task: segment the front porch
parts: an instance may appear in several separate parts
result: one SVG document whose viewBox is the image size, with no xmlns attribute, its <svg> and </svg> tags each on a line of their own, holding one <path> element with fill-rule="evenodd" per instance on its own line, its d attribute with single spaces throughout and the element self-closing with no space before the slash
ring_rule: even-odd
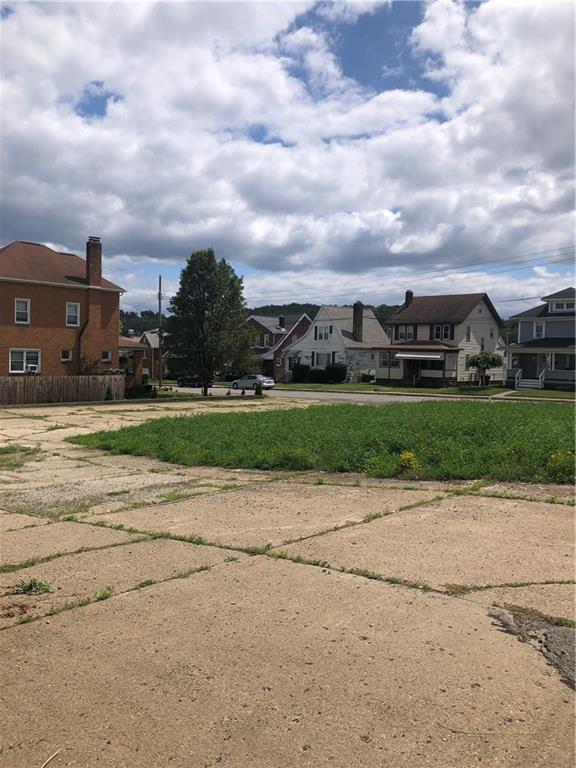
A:
<svg viewBox="0 0 576 768">
<path fill-rule="evenodd" d="M 576 366 L 576 355 L 572 353 L 536 350 L 528 350 L 520 352 L 509 350 L 506 377 L 506 385 L 518 389 L 541 389 L 545 388 L 574 389 L 576 378 L 575 370 Z"/>
<path fill-rule="evenodd" d="M 376 382 L 381 383 L 396 383 L 411 386 L 449 384 L 456 384 L 458 380 L 458 350 L 437 345 L 432 346 L 428 345 L 419 347 L 412 345 L 400 346 L 392 345 L 386 349 L 379 351 L 376 372 Z"/>
</svg>

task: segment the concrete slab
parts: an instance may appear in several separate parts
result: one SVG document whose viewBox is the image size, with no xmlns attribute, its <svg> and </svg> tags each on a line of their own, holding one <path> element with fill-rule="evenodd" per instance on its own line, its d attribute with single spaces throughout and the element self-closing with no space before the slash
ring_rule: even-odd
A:
<svg viewBox="0 0 576 768">
<path fill-rule="evenodd" d="M 497 483 L 480 490 L 479 494 L 493 492 L 514 494 L 520 496 L 533 497 L 545 501 L 551 497 L 568 502 L 573 502 L 575 498 L 575 491 L 573 487 L 569 485 L 549 484 L 515 483 Z"/>
<path fill-rule="evenodd" d="M 48 525 L 12 531 L 3 534 L 0 550 L 1 561 L 2 565 L 19 563 L 32 558 L 43 557 L 56 553 L 73 551 L 83 547 L 98 547 L 120 542 L 134 540 L 134 536 L 124 532 L 88 525 L 69 522 L 59 522 Z"/>
<path fill-rule="evenodd" d="M 18 529 L 47 524 L 49 521 L 45 519 L 31 515 L 14 513 L 7 513 L 3 514 L 0 514 L 0 532 L 6 532 Z"/>
<path fill-rule="evenodd" d="M 488 606 L 496 604 L 502 606 L 506 604 L 515 605 L 533 609 L 550 616 L 567 618 L 576 621 L 576 587 L 572 584 L 555 584 L 553 585 L 532 585 L 524 587 L 508 588 L 497 588 L 470 593 L 467 597 Z"/>
<path fill-rule="evenodd" d="M 404 506 L 433 498 L 435 492 L 369 488 L 300 485 L 280 482 L 207 496 L 201 496 L 177 503 L 114 513 L 113 516 L 99 515 L 99 520 L 119 523 L 145 531 L 168 531 L 179 534 L 200 535 L 208 541 L 231 546 L 261 546 L 270 543 L 277 544 L 315 534 L 351 522 L 357 522 L 367 515 L 396 510 Z"/>
<path fill-rule="evenodd" d="M 360 568 L 376 571 L 384 575 L 425 582 L 436 587 L 449 583 L 477 585 L 573 579 L 574 531 L 574 509 L 564 505 L 471 496 L 456 496 L 353 528 L 332 533 L 285 547 L 287 552 L 313 559 L 326 560 L 335 567 Z"/>
<path fill-rule="evenodd" d="M 123 546 L 68 555 L 2 576 L 2 586 L 3 592 L 0 596 L 0 627 L 16 623 L 20 614 L 46 615 L 52 606 L 61 606 L 83 597 L 93 598 L 98 592 L 108 587 L 112 587 L 114 595 L 133 588 L 148 580 L 161 581 L 200 567 L 211 566 L 235 561 L 247 556 L 240 553 L 223 549 L 169 540 L 139 541 Z M 26 582 L 36 579 L 46 582 L 53 590 L 49 593 L 32 595 L 14 594 L 13 590 L 22 580 Z M 18 610 L 13 610 L 16 602 Z"/>
<path fill-rule="evenodd" d="M 418 766 L 449 768 L 477 765 L 505 768 L 527 765 L 573 768 L 573 708 L 570 694 L 540 654 L 494 626 L 483 607 L 446 597 L 422 594 L 355 577 L 263 558 L 249 558 L 244 562 L 111 598 L 103 602 L 0 633 L 5 682 L 0 691 L 4 717 L 0 727 L 5 759 L 12 768 L 38 766 L 59 747 L 61 764 L 187 768 L 191 766 L 355 768 L 411 768 Z"/>
</svg>

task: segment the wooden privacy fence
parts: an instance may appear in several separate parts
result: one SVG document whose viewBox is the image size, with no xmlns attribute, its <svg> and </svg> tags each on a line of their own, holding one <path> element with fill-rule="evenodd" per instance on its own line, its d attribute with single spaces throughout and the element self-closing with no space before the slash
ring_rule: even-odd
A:
<svg viewBox="0 0 576 768">
<path fill-rule="evenodd" d="M 22 376 L 0 377 L 0 405 L 81 402 L 111 400 L 122 400 L 124 396 L 124 375 L 48 376 L 37 375 L 33 376 L 23 375 Z"/>
</svg>

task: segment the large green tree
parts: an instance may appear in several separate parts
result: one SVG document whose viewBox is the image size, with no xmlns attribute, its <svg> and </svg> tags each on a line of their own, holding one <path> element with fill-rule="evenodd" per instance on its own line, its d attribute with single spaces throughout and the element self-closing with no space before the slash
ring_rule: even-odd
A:
<svg viewBox="0 0 576 768">
<path fill-rule="evenodd" d="M 198 375 L 206 395 L 209 384 L 217 374 L 225 371 L 234 366 L 240 368 L 250 357 L 250 342 L 248 330 L 244 323 L 246 310 L 243 294 L 243 281 L 224 259 L 217 259 L 212 248 L 192 253 L 181 273 L 179 290 L 170 302 L 171 314 L 167 321 L 165 346 L 169 349 L 170 354 L 181 359 L 191 372 Z"/>
</svg>

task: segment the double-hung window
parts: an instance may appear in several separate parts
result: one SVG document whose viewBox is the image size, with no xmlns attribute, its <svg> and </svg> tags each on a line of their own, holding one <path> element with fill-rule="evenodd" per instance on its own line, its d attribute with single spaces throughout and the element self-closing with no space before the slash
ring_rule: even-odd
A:
<svg viewBox="0 0 576 768">
<path fill-rule="evenodd" d="M 398 325 L 396 333 L 396 339 L 400 341 L 410 340 L 414 340 L 415 333 L 415 326 L 411 325 Z"/>
<path fill-rule="evenodd" d="M 433 336 L 434 340 L 451 340 L 451 326 L 448 324 L 435 324 L 433 328 Z M 467 331 L 467 340 L 469 340 L 468 335 L 468 328 Z"/>
<path fill-rule="evenodd" d="M 540 321 L 535 321 L 534 326 L 534 338 L 539 339 L 544 338 L 544 322 Z"/>
<path fill-rule="evenodd" d="M 25 299 L 15 298 L 15 324 L 30 324 L 30 309 L 31 299 Z"/>
<path fill-rule="evenodd" d="M 80 324 L 80 304 L 78 303 L 66 302 L 66 326 L 78 327 Z"/>
<path fill-rule="evenodd" d="M 10 349 L 9 356 L 9 373 L 25 373 L 31 369 L 30 366 L 35 367 L 36 372 L 40 370 L 40 350 L 34 349 Z"/>
</svg>

